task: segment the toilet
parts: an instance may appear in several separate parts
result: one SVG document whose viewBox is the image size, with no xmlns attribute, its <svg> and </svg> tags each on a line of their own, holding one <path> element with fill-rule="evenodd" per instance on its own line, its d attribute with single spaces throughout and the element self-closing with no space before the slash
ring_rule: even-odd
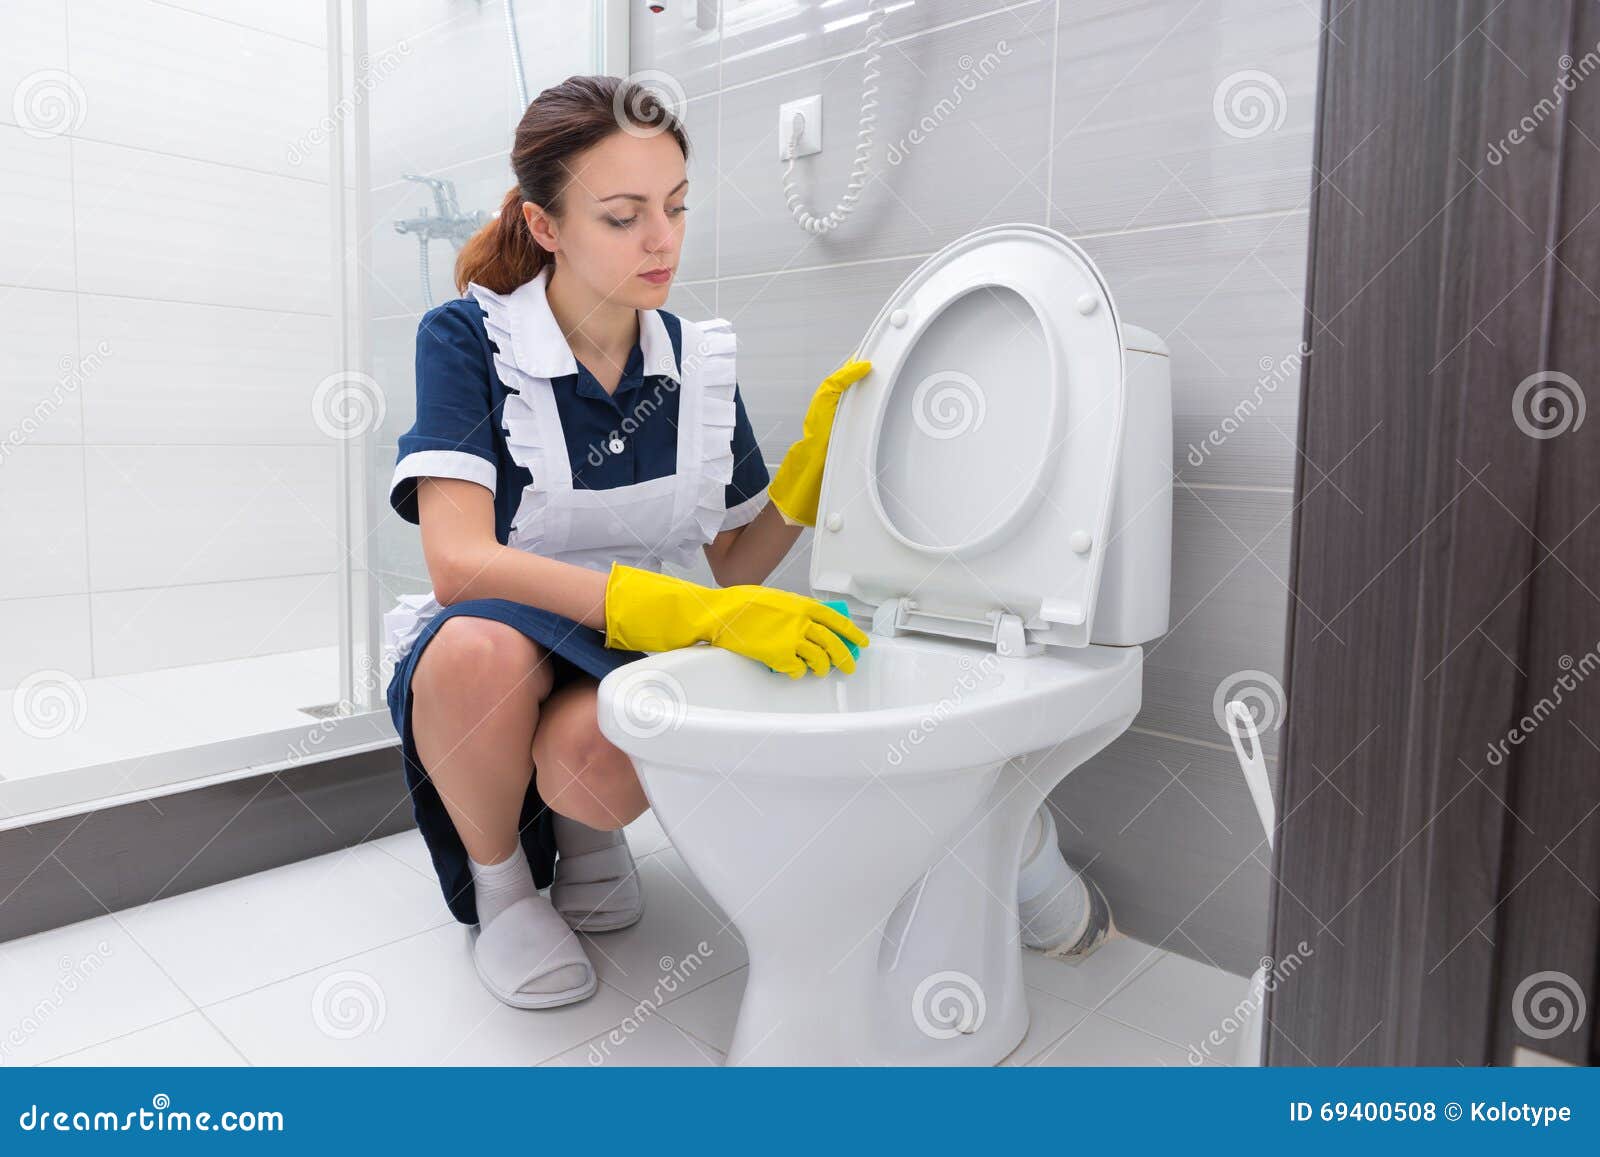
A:
<svg viewBox="0 0 1600 1157">
<path fill-rule="evenodd" d="M 611 672 L 598 687 L 601 732 L 632 757 L 654 812 L 677 851 L 744 939 L 750 966 L 727 1063 L 765 1065 L 991 1065 L 1006 1058 L 1028 1030 L 1016 889 L 1028 823 L 1058 782 L 1127 729 L 1141 707 L 1142 646 L 1168 629 L 1171 546 L 1171 396 L 1167 349 L 1154 335 L 1122 323 L 1101 274 L 1077 245 L 1048 228 L 1016 223 L 975 231 L 928 259 L 888 299 L 858 348 L 875 368 L 845 394 L 834 422 L 812 551 L 810 586 L 817 599 L 842 599 L 872 639 L 853 673 L 792 680 L 732 651 L 702 645 L 648 656 Z"/>
</svg>

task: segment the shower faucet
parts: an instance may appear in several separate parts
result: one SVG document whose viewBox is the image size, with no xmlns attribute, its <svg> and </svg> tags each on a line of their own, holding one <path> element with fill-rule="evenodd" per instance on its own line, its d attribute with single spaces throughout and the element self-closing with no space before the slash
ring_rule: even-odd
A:
<svg viewBox="0 0 1600 1157">
<path fill-rule="evenodd" d="M 419 211 L 419 216 L 394 222 L 397 233 L 417 235 L 422 242 L 436 239 L 445 239 L 457 248 L 488 221 L 488 217 L 481 209 L 471 214 L 461 214 L 453 181 L 414 174 L 403 174 L 403 179 L 424 185 L 432 191 L 434 202 L 433 211 L 424 205 Z"/>
</svg>

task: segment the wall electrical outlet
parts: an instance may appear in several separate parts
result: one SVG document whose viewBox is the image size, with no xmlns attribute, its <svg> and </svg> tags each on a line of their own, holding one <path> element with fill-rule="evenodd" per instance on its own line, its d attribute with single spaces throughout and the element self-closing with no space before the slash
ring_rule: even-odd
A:
<svg viewBox="0 0 1600 1157">
<path fill-rule="evenodd" d="M 797 114 L 804 118 L 804 127 L 794 155 L 800 157 L 820 152 L 822 148 L 822 118 L 820 93 L 782 104 L 779 111 L 778 148 L 779 161 L 787 161 L 789 157 L 789 143 L 793 128 L 793 118 Z"/>
</svg>

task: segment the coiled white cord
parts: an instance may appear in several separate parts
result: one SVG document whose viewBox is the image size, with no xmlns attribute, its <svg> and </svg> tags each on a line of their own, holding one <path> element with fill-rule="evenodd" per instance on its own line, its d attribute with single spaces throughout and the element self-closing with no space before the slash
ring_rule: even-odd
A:
<svg viewBox="0 0 1600 1157">
<path fill-rule="evenodd" d="M 787 151 L 788 162 L 783 174 L 783 185 L 788 207 L 796 223 L 804 230 L 819 235 L 837 228 L 854 208 L 869 175 L 871 147 L 876 118 L 880 49 L 883 41 L 882 28 L 885 17 L 882 0 L 868 0 L 868 15 L 858 131 L 854 162 L 845 192 L 833 209 L 818 217 L 804 203 L 793 182 L 793 173 L 799 140 L 804 128 L 803 118 L 797 114 L 793 119 Z"/>
</svg>

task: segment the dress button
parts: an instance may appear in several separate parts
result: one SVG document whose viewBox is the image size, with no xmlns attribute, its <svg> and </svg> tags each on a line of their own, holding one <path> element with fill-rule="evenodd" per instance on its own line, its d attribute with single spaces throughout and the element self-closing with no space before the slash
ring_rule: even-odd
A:
<svg viewBox="0 0 1600 1157">
<path fill-rule="evenodd" d="M 620 437 L 614 435 L 611 439 L 608 445 L 610 450 L 613 454 L 621 453 L 626 445 Z"/>
</svg>

